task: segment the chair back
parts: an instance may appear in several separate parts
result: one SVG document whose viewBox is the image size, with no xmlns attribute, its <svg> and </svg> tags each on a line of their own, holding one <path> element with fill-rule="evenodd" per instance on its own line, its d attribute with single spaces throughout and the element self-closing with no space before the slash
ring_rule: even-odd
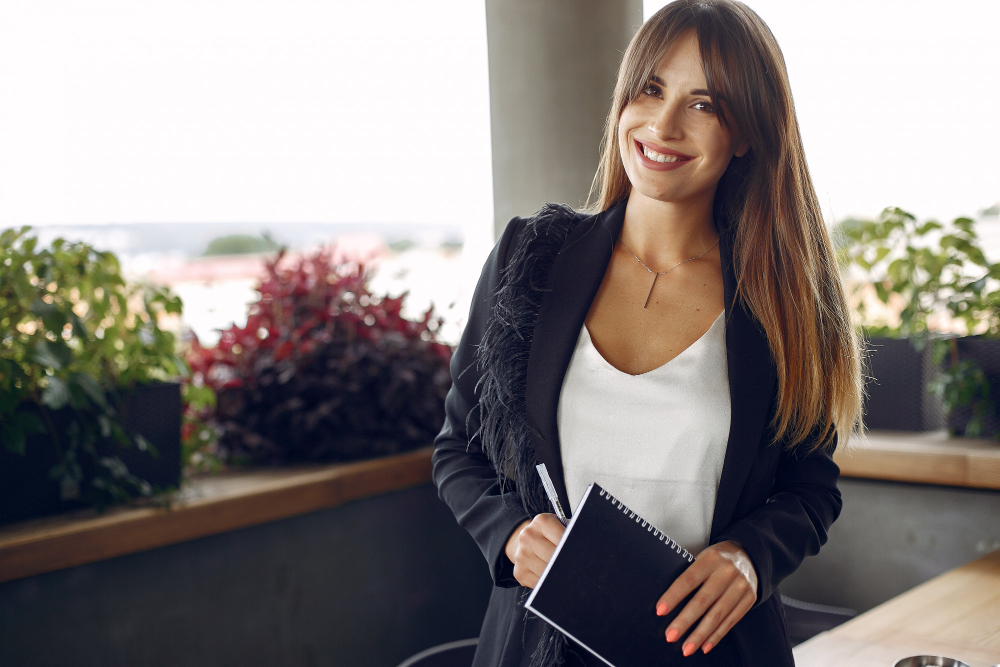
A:
<svg viewBox="0 0 1000 667">
<path fill-rule="evenodd" d="M 398 667 L 471 667 L 476 649 L 478 639 L 474 638 L 446 643 L 424 650 L 402 662 Z"/>
</svg>

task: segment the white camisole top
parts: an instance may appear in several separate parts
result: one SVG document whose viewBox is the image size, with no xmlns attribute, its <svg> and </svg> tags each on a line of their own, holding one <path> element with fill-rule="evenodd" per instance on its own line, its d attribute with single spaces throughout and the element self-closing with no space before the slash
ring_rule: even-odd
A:
<svg viewBox="0 0 1000 667">
<path fill-rule="evenodd" d="M 666 364 L 634 377 L 615 368 L 596 349 L 584 324 L 564 379 L 558 404 L 557 419 L 564 476 L 571 508 L 575 508 L 589 484 L 595 482 L 695 555 L 708 545 L 715 503 L 730 430 L 731 412 L 725 342 L 725 318 L 722 312 L 703 336 Z"/>
</svg>

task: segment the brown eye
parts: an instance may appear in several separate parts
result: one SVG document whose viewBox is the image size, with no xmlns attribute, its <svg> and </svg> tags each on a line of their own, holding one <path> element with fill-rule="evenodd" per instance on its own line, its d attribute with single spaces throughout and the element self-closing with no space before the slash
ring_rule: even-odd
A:
<svg viewBox="0 0 1000 667">
<path fill-rule="evenodd" d="M 643 94 L 656 97 L 659 97 L 661 93 L 660 88 L 654 84 L 648 84 L 643 90 Z"/>
<path fill-rule="evenodd" d="M 707 102 L 702 101 L 694 104 L 694 108 L 705 111 L 711 113 L 715 112 L 714 106 Z"/>
</svg>

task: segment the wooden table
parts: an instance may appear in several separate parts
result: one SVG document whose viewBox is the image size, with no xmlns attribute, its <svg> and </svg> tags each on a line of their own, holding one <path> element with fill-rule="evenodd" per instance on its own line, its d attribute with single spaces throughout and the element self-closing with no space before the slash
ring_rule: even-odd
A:
<svg viewBox="0 0 1000 667">
<path fill-rule="evenodd" d="M 1000 550 L 948 572 L 888 601 L 834 629 L 820 634 L 794 649 L 797 667 L 891 667 L 898 659 L 913 655 L 942 655 L 961 660 L 975 667 L 990 667 L 1000 662 Z"/>
</svg>

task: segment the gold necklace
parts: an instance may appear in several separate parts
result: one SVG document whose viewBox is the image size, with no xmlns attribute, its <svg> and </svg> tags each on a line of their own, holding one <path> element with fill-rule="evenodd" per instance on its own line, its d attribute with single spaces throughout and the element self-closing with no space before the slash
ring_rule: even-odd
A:
<svg viewBox="0 0 1000 667">
<path fill-rule="evenodd" d="M 701 258 L 715 247 L 719 242 L 719 238 L 706 251 L 694 257 L 684 260 L 662 272 L 655 272 L 643 263 L 641 259 L 626 245 L 620 235 L 618 239 L 628 252 L 650 273 L 655 276 L 643 308 L 646 309 L 656 282 L 659 277 L 666 274 L 685 263 Z"/>
</svg>

